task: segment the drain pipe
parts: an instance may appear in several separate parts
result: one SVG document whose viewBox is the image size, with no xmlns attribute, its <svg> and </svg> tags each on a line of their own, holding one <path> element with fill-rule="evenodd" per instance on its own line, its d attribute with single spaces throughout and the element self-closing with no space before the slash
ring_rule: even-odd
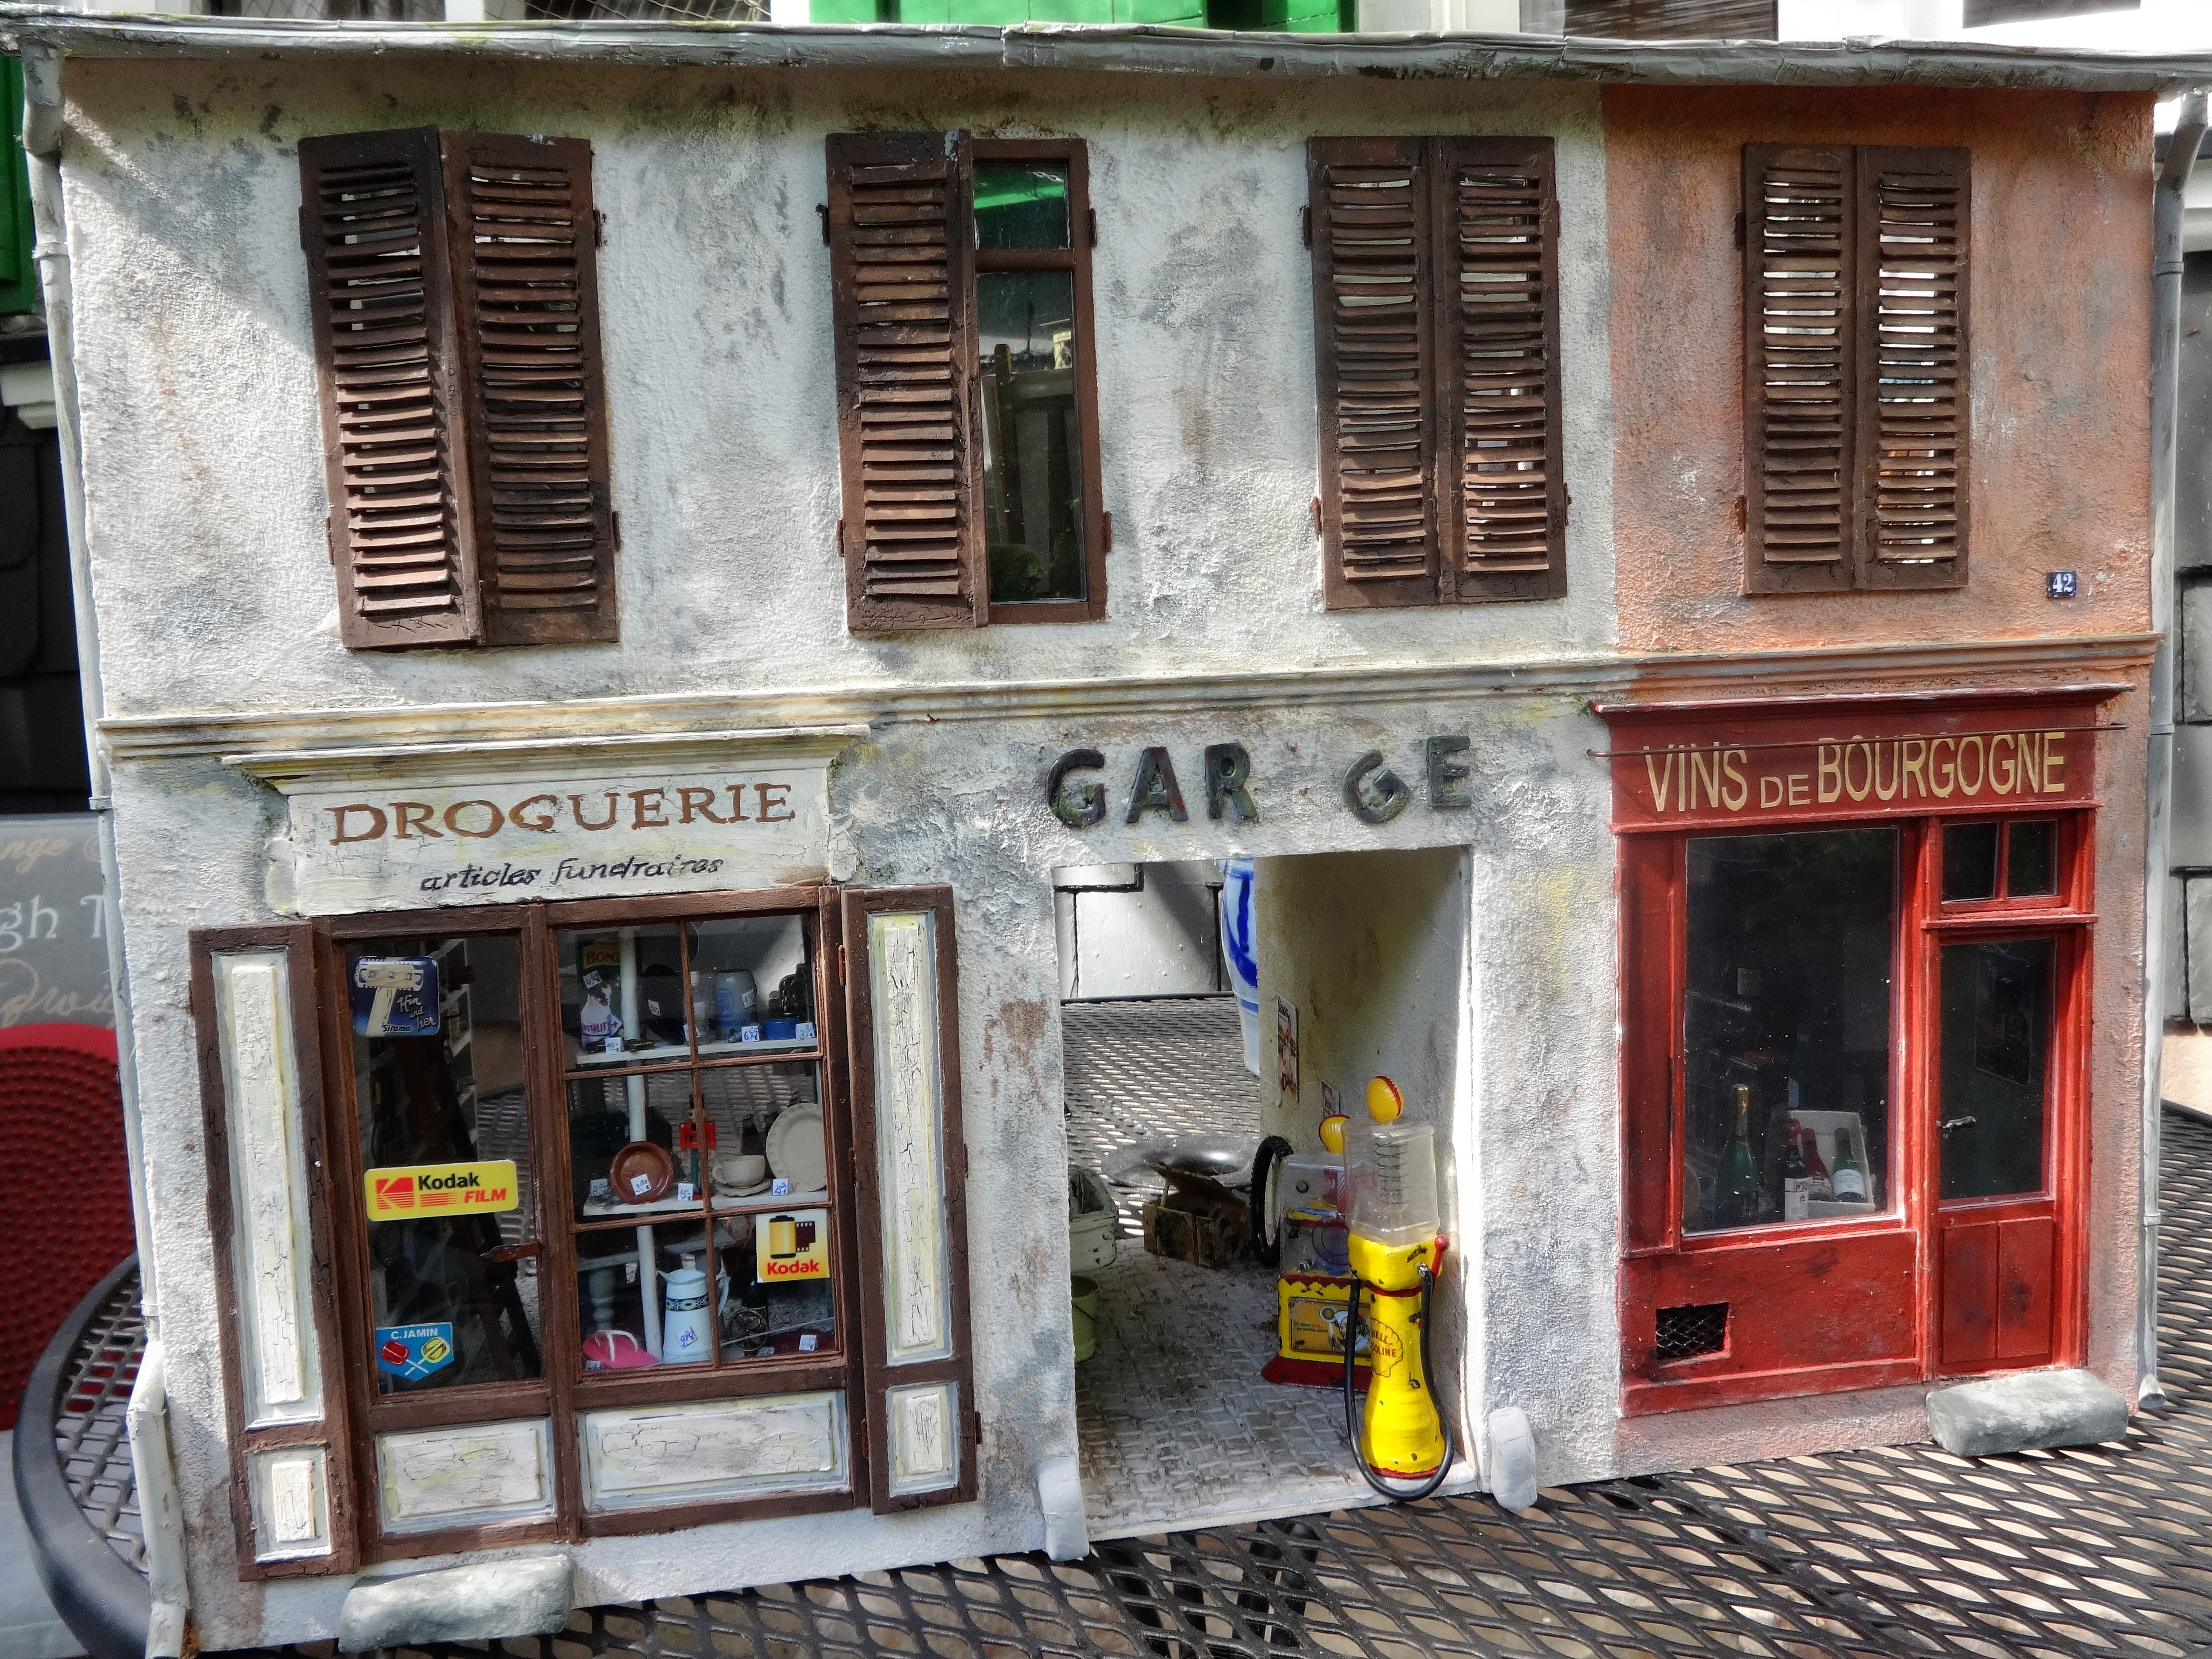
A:
<svg viewBox="0 0 2212 1659">
<path fill-rule="evenodd" d="M 2201 88 L 2186 96 L 2159 174 L 2154 193 L 2151 385 L 2151 627 L 2158 637 L 2150 681 L 2144 900 L 2143 1043 L 2140 1186 L 2141 1224 L 2137 1321 L 2138 1402 L 2149 1408 L 2164 1404 L 2158 1372 L 2157 1275 L 2162 1095 L 2161 1053 L 2166 1011 L 2166 900 L 2170 875 L 2172 783 L 2175 703 L 2177 409 L 2185 191 L 2208 126 L 2207 95 Z"/>
<path fill-rule="evenodd" d="M 82 714 L 90 784 L 89 803 L 96 819 L 106 904 L 103 919 L 115 1026 L 125 1142 L 148 1343 L 127 1416 L 153 1598 L 146 1647 L 148 1659 L 174 1659 L 188 1644 L 189 1596 L 184 1572 L 184 1531 L 167 1431 L 165 1364 L 150 1225 L 127 969 L 120 937 L 118 872 L 112 806 L 112 778 L 99 729 L 104 699 L 97 618 L 93 599 L 83 479 L 78 385 L 75 370 L 72 284 L 60 167 L 63 136 L 62 55 L 56 49 L 28 46 L 22 52 L 24 99 L 22 142 L 26 152 L 34 236 L 33 257 L 39 269 L 54 390 Z"/>
</svg>

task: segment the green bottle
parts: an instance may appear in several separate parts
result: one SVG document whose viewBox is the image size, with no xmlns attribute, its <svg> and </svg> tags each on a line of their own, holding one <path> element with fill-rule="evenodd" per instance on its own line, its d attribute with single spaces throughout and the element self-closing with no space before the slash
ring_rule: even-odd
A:
<svg viewBox="0 0 2212 1659">
<path fill-rule="evenodd" d="M 1758 1220 L 1759 1201 L 1756 1168 L 1749 1141 L 1750 1086 L 1740 1084 L 1735 1087 L 1735 1109 L 1734 1132 L 1720 1161 L 1713 1207 L 1714 1226 L 1723 1228 L 1747 1226 Z"/>
</svg>

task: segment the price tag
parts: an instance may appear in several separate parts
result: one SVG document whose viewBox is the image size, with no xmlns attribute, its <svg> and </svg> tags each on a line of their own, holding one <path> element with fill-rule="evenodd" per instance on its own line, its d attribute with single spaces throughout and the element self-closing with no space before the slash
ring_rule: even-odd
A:
<svg viewBox="0 0 2212 1659">
<path fill-rule="evenodd" d="M 776 1178 L 772 1181 L 770 1191 L 773 1196 L 788 1196 L 792 1190 L 789 1179 L 786 1178 Z"/>
<path fill-rule="evenodd" d="M 756 1024 L 740 1026 L 738 1040 L 742 1043 L 750 1044 L 761 1041 L 763 1033 L 761 1026 Z"/>
<path fill-rule="evenodd" d="M 696 1198 L 695 1184 L 687 1181 L 677 1184 L 676 1195 L 678 1201 L 686 1202 L 694 1202 Z"/>
<path fill-rule="evenodd" d="M 653 1184 L 650 1175 L 640 1172 L 630 1178 L 629 1187 L 634 1197 L 641 1197 L 649 1190 Z"/>
<path fill-rule="evenodd" d="M 801 1333 L 798 1338 L 798 1351 L 803 1353 L 812 1353 L 817 1350 L 817 1338 L 814 1333 Z"/>
<path fill-rule="evenodd" d="M 589 1200 L 595 1202 L 611 1202 L 613 1196 L 611 1183 L 608 1178 L 594 1178 L 590 1180 L 589 1191 Z"/>
<path fill-rule="evenodd" d="M 814 1022 L 805 1021 L 796 1024 L 795 1037 L 803 1041 L 811 1042 L 817 1040 L 817 1027 Z"/>
</svg>

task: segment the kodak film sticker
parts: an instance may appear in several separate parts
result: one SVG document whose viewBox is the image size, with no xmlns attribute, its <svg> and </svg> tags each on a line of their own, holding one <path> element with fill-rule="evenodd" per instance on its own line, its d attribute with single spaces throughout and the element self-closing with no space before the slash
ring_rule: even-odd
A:
<svg viewBox="0 0 2212 1659">
<path fill-rule="evenodd" d="M 489 1161 L 371 1169 L 363 1177 L 365 1214 L 369 1223 L 441 1218 L 459 1214 L 489 1214 L 514 1209 L 520 1202 L 516 1165 L 512 1159 Z"/>
</svg>

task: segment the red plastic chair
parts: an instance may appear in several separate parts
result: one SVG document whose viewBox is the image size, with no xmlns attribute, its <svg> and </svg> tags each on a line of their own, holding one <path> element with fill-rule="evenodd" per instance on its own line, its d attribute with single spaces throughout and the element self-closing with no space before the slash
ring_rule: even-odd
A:
<svg viewBox="0 0 2212 1659">
<path fill-rule="evenodd" d="M 9 1189 L 0 1206 L 0 1246 L 8 1256 L 7 1291 L 0 1296 L 0 1430 L 13 1429 L 22 1391 L 39 1356 L 78 1301 L 136 1248 L 114 1032 L 105 1027 L 70 1023 L 43 1023 L 0 1028 L 0 1178 Z"/>
</svg>

